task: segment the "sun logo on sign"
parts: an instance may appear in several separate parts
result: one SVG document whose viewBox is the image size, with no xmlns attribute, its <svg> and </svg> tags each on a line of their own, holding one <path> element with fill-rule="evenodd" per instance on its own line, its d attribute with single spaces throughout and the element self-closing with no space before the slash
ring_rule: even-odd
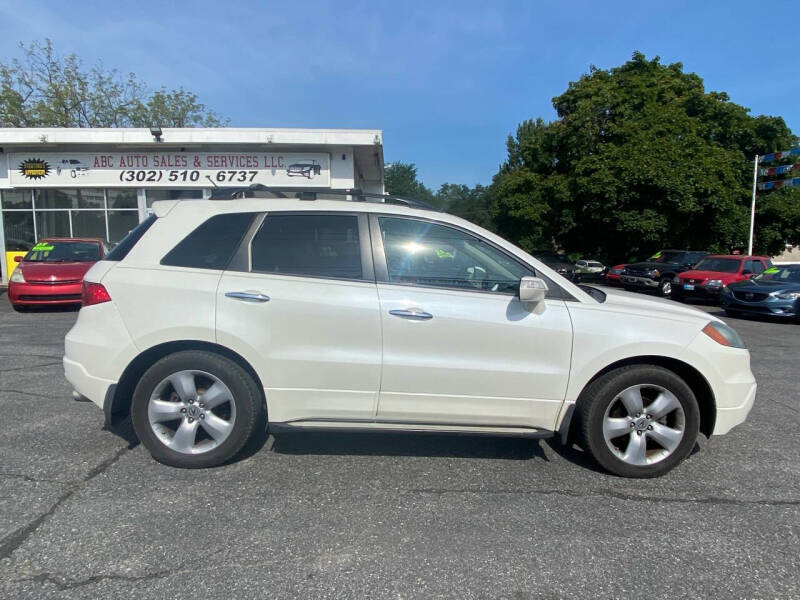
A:
<svg viewBox="0 0 800 600">
<path fill-rule="evenodd" d="M 41 159 L 33 158 L 21 162 L 18 168 L 19 172 L 27 179 L 41 179 L 49 175 L 51 169 L 49 163 Z"/>
</svg>

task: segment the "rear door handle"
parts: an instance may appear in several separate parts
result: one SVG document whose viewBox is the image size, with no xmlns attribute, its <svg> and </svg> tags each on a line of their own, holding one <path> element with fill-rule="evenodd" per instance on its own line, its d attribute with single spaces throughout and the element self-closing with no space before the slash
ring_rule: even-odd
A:
<svg viewBox="0 0 800 600">
<path fill-rule="evenodd" d="M 400 309 L 390 310 L 388 314 L 411 320 L 429 320 L 433 318 L 433 315 L 418 308 L 412 308 L 410 309 Z"/>
<path fill-rule="evenodd" d="M 264 294 L 257 292 L 226 292 L 225 295 L 226 297 L 235 299 L 239 300 L 260 302 L 261 303 L 268 302 L 270 299 L 270 297 Z"/>
</svg>

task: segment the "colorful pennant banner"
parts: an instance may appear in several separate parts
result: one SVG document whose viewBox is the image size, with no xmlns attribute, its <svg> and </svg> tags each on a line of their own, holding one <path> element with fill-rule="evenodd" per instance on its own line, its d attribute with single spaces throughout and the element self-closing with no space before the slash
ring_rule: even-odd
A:
<svg viewBox="0 0 800 600">
<path fill-rule="evenodd" d="M 759 157 L 758 161 L 759 163 L 770 162 L 791 156 L 800 156 L 800 147 L 789 150 L 771 153 Z"/>
<path fill-rule="evenodd" d="M 775 167 L 758 169 L 759 176 L 768 176 L 784 174 L 794 170 L 800 169 L 800 163 L 793 164 Z"/>
<path fill-rule="evenodd" d="M 758 184 L 758 189 L 763 191 L 781 189 L 779 188 L 787 187 L 800 186 L 800 177 L 795 177 L 776 181 L 766 182 Z"/>
</svg>

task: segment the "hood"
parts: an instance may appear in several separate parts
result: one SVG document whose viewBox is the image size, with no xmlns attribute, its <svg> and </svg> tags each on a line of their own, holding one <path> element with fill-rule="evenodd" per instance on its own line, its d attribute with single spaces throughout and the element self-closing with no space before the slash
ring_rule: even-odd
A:
<svg viewBox="0 0 800 600">
<path fill-rule="evenodd" d="M 747 279 L 747 280 L 729 284 L 728 288 L 732 290 L 744 292 L 755 292 L 768 293 L 788 291 L 800 291 L 800 283 L 796 282 L 786 282 L 767 280 Z"/>
<path fill-rule="evenodd" d="M 689 270 L 680 274 L 680 279 L 683 280 L 694 279 L 701 280 L 718 279 L 725 283 L 739 280 L 742 276 L 737 273 L 701 270 Z"/>
<path fill-rule="evenodd" d="M 94 262 L 28 262 L 22 261 L 19 266 L 26 281 L 27 282 L 48 282 L 77 281 L 81 280 L 86 272 L 93 266 Z"/>
<path fill-rule="evenodd" d="M 606 300 L 602 305 L 612 310 L 616 308 L 626 312 L 635 312 L 649 316 L 661 316 L 668 318 L 684 320 L 713 321 L 721 320 L 706 312 L 688 305 L 678 303 L 670 300 L 652 297 L 646 297 L 642 295 L 610 288 L 603 288 L 607 295 Z"/>
</svg>

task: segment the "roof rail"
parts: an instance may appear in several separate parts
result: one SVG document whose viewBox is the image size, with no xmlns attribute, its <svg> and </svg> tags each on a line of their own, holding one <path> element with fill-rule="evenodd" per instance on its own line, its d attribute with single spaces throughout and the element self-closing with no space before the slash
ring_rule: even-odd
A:
<svg viewBox="0 0 800 600">
<path fill-rule="evenodd" d="M 317 194 L 345 196 L 344 200 L 351 196 L 352 201 L 371 202 L 378 202 L 401 205 L 419 209 L 441 212 L 438 208 L 419 200 L 411 198 L 389 194 L 380 194 L 365 192 L 358 188 L 322 188 L 276 187 L 266 186 L 262 184 L 251 184 L 250 186 L 240 187 L 222 187 L 213 189 L 210 200 L 229 200 L 247 197 L 247 193 L 260 192 L 265 192 L 273 194 L 275 198 L 281 198 L 294 197 L 298 199 L 312 201 L 317 199 Z"/>
</svg>

